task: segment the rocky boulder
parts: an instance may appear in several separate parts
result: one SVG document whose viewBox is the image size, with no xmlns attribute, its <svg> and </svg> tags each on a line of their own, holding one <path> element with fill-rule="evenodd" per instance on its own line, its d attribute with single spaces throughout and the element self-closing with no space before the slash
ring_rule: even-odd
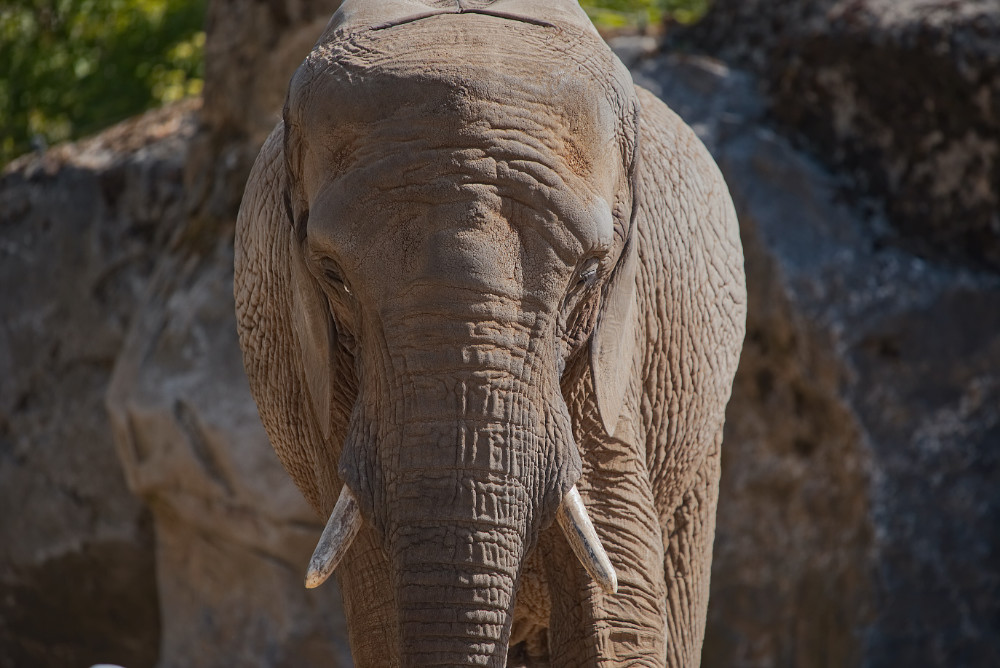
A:
<svg viewBox="0 0 1000 668">
<path fill-rule="evenodd" d="M 792 36 L 806 31 L 821 29 L 826 22 L 826 13 L 841 0 L 794 0 L 782 2 L 771 0 L 712 0 L 704 17 L 692 26 L 672 28 L 667 35 L 669 45 L 687 50 L 695 50 L 709 53 L 745 71 L 762 72 L 767 69 L 776 50 Z"/>
<path fill-rule="evenodd" d="M 214 0 L 208 3 L 206 23 L 204 107 L 200 116 L 201 132 L 193 144 L 186 172 L 187 195 L 191 216 L 209 228 L 234 220 L 245 182 L 259 147 L 280 118 L 289 80 L 297 67 L 309 52 L 341 0 Z"/>
<path fill-rule="evenodd" d="M 134 667 L 151 666 L 156 661 L 160 630 L 151 516 L 127 488 L 115 452 L 103 401 L 111 370 L 158 254 L 184 219 L 182 176 L 187 143 L 195 132 L 195 105 L 188 103 L 129 121 L 89 141 L 57 148 L 41 156 L 27 156 L 9 166 L 0 178 L 0 385 L 0 639 L 0 666 L 65 666 L 114 661 Z"/>
<path fill-rule="evenodd" d="M 186 212 L 185 160 L 197 135 L 199 103 L 190 101 L 120 125 L 94 138 L 10 164 L 0 181 L 0 277 L 5 288 L 0 305 L 0 561 L 0 666 L 81 666 L 110 661 L 130 668 L 205 665 L 287 666 L 351 664 L 336 584 L 308 593 L 301 584 L 305 565 L 322 528 L 274 456 L 250 398 L 237 343 L 232 288 L 232 227 L 200 228 Z"/>
<path fill-rule="evenodd" d="M 734 65 L 753 68 L 762 74 L 772 116 L 796 134 L 823 163 L 837 168 L 853 198 L 874 197 L 874 206 L 885 211 L 888 225 L 874 231 L 879 243 L 899 245 L 920 256 L 1000 270 L 1000 5 L 991 0 L 800 0 L 784 3 L 717 0 L 705 21 L 677 39 L 724 58 Z"/>
</svg>

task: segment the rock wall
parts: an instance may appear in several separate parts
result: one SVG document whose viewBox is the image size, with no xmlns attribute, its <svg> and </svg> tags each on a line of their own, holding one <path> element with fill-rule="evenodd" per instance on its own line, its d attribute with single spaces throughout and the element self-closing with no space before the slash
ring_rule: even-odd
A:
<svg viewBox="0 0 1000 668">
<path fill-rule="evenodd" d="M 198 104 L 189 102 L 129 121 L 93 139 L 14 162 L 0 179 L 0 276 L 5 287 L 0 310 L 0 666 L 79 666 L 111 661 L 125 666 L 350 666 L 343 616 L 335 584 L 307 593 L 302 584 L 305 564 L 323 528 L 274 457 L 249 393 L 237 342 L 232 291 L 232 226 L 193 235 L 183 178 L 186 157 L 198 138 Z"/>
<path fill-rule="evenodd" d="M 117 360 L 107 396 L 118 451 L 129 487 L 151 510 L 156 530 L 157 578 L 163 614 L 160 666 L 350 666 L 345 623 L 335 582 L 315 591 L 303 588 L 304 569 L 324 527 L 278 463 L 260 421 L 245 377 L 235 328 L 232 241 L 226 236 L 205 254 L 176 251 L 161 260 Z"/>
<path fill-rule="evenodd" d="M 848 192 L 859 203 L 885 209 L 887 225 L 875 231 L 880 243 L 898 245 L 921 257 L 1000 270 L 1000 5 L 993 0 L 800 0 L 791 2 L 716 0 L 705 21 L 677 37 L 677 42 L 719 56 L 738 67 L 750 67 L 761 74 L 771 114 L 824 163 L 835 168 L 850 185 Z"/>
<path fill-rule="evenodd" d="M 300 574 L 318 530 L 269 448 L 241 375 L 231 292 L 231 256 L 215 254 L 219 244 L 231 244 L 232 222 L 257 145 L 278 116 L 287 81 L 336 7 L 337 1 L 248 1 L 211 3 L 208 30 L 205 104 L 186 103 L 124 123 L 95 138 L 11 163 L 0 181 L 0 466 L 0 667 L 83 665 L 108 661 L 134 668 L 155 665 L 347 665 L 336 588 L 311 597 L 303 592 Z M 104 400 L 115 361 L 119 369 L 110 401 L 113 415 L 127 420 L 118 442 L 152 458 L 125 457 L 128 486 L 116 453 Z M 178 378 L 186 371 L 177 365 L 207 344 L 212 353 L 186 387 Z M 168 319 L 193 326 L 162 342 L 142 326 Z M 236 468 L 233 486 L 218 482 L 214 449 L 224 448 Z M 150 340 L 124 345 L 144 331 Z M 201 391 L 205 403 L 185 403 Z M 183 339 L 194 331 L 206 339 Z M 141 348 L 149 357 L 128 356 Z"/>
<path fill-rule="evenodd" d="M 195 131 L 195 105 L 186 104 L 129 121 L 94 139 L 16 161 L 0 179 L 0 471 L 0 666 L 66 666 L 113 660 L 132 667 L 151 666 L 156 660 L 160 629 L 151 515 L 128 490 L 114 451 L 103 399 L 111 370 L 155 262 L 168 237 L 184 220 L 182 173 L 187 145 Z"/>
</svg>

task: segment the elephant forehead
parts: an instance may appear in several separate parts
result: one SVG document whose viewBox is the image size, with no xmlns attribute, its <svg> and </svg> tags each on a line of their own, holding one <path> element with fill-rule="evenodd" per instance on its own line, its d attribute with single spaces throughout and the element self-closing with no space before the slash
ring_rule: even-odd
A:
<svg viewBox="0 0 1000 668">
<path fill-rule="evenodd" d="M 553 151 L 535 134 L 507 126 L 483 128 L 467 133 L 456 132 L 443 136 L 421 130 L 425 121 L 416 116 L 410 123 L 384 124 L 373 128 L 344 153 L 308 150 L 303 171 L 312 185 L 306 188 L 312 221 L 337 237 L 354 234 L 367 238 L 419 219 L 450 226 L 467 219 L 473 225 L 487 212 L 504 218 L 510 226 L 541 236 L 571 263 L 574 256 L 611 243 L 614 231 L 609 204 L 615 196 L 614 187 L 579 176 L 564 155 Z"/>
<path fill-rule="evenodd" d="M 575 52 L 581 47 L 558 44 L 550 29 L 483 16 L 450 14 L 347 37 L 317 47 L 292 81 L 286 115 L 292 127 L 324 141 L 310 141 L 310 148 L 342 156 L 345 144 L 353 142 L 376 146 L 383 139 L 395 140 L 402 134 L 445 143 L 457 136 L 466 141 L 499 139 L 497 132 L 520 132 L 520 139 L 529 138 L 562 162 L 562 166 L 596 185 L 606 186 L 617 178 L 631 139 L 624 130 L 623 118 L 631 111 L 629 95 L 616 79 L 615 60 L 608 52 L 587 58 Z"/>
<path fill-rule="evenodd" d="M 514 226 L 546 237 L 565 261 L 610 242 L 614 230 L 609 211 L 627 189 L 621 109 L 612 103 L 606 83 L 573 59 L 554 58 L 542 63 L 513 43 L 468 32 L 465 19 L 430 40 L 426 31 L 416 33 L 420 39 L 393 39 L 390 43 L 406 42 L 407 48 L 385 47 L 391 58 L 373 46 L 358 56 L 344 45 L 338 57 L 316 57 L 292 85 L 288 116 L 291 126 L 288 154 L 316 224 L 331 226 L 327 234 L 345 246 L 354 232 L 363 244 L 396 225 L 412 226 L 414 219 L 438 220 L 450 225 L 457 219 L 441 213 L 442 205 L 473 203 L 494 208 Z M 397 28 L 408 28 L 433 22 L 429 19 Z M 491 29 L 510 23 L 491 19 Z"/>
<path fill-rule="evenodd" d="M 310 210 L 308 232 L 313 249 L 336 258 L 347 271 L 361 271 L 375 284 L 440 286 L 460 276 L 467 288 L 512 296 L 529 293 L 546 299 L 563 291 L 570 271 L 583 253 L 605 249 L 615 242 L 617 202 L 629 194 L 627 176 L 634 139 L 634 89 L 620 77 L 621 66 L 600 41 L 588 52 L 580 34 L 486 16 L 465 14 L 432 17 L 382 29 L 336 35 L 316 48 L 292 81 L 286 113 L 286 152 L 299 193 Z"/>
<path fill-rule="evenodd" d="M 615 224 L 608 200 L 552 157 L 535 141 L 529 141 L 508 131 L 494 130 L 496 137 L 469 143 L 454 135 L 447 142 L 404 133 L 390 141 L 387 137 L 358 149 L 349 170 L 326 179 L 309 203 L 308 237 L 318 252 L 338 258 L 342 264 L 371 269 L 381 278 L 399 272 L 432 280 L 464 276 L 467 282 L 495 290 L 516 290 L 523 282 L 524 274 L 541 279 L 550 268 L 570 268 L 586 253 L 610 250 L 615 241 Z M 386 269 L 384 258 L 393 258 L 392 266 Z"/>
</svg>

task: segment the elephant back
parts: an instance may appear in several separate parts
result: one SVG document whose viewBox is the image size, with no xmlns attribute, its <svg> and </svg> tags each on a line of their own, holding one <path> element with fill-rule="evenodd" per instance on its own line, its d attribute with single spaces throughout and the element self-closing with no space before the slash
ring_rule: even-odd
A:
<svg viewBox="0 0 1000 668">
<path fill-rule="evenodd" d="M 469 13 L 491 15 L 503 18 L 547 25 L 569 26 L 592 33 L 597 36 L 596 30 L 576 0 L 552 0 L 547 2 L 538 0 L 345 0 L 332 18 L 319 42 L 324 43 L 337 31 L 351 32 L 368 29 L 379 29 L 441 14 L 456 14 Z"/>
</svg>

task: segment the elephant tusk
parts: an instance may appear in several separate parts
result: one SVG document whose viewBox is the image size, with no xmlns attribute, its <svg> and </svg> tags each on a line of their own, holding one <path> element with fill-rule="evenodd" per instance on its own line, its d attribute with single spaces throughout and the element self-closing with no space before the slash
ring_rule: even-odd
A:
<svg viewBox="0 0 1000 668">
<path fill-rule="evenodd" d="M 350 489 L 344 484 L 339 498 L 329 518 L 311 558 L 305 579 L 305 587 L 311 589 L 317 587 L 327 580 L 349 548 L 361 527 L 362 522 L 357 501 Z"/>
<path fill-rule="evenodd" d="M 557 513 L 557 520 L 565 535 L 573 551 L 586 570 L 605 591 L 612 594 L 617 593 L 618 586 L 616 573 L 590 519 L 575 484 L 565 496 Z"/>
</svg>

